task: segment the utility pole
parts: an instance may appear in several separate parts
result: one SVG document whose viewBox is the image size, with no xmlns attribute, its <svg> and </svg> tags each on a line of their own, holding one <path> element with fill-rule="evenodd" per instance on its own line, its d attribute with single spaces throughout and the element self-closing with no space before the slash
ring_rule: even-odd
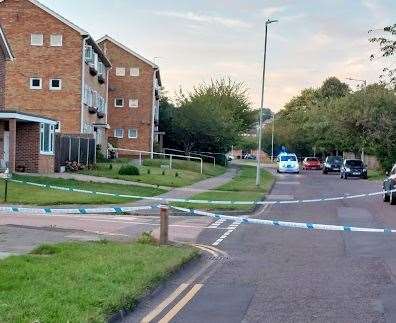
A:
<svg viewBox="0 0 396 323">
<path fill-rule="evenodd" d="M 261 161 L 262 139 L 263 112 L 264 104 L 265 81 L 266 69 L 266 61 L 267 51 L 268 29 L 268 25 L 272 23 L 277 22 L 277 20 L 272 20 L 268 19 L 265 24 L 265 37 L 264 50 L 263 65 L 262 82 L 261 97 L 261 101 L 259 121 L 259 129 L 258 133 L 259 137 L 258 140 L 257 163 L 256 182 L 256 186 L 260 186 L 261 182 Z"/>
</svg>

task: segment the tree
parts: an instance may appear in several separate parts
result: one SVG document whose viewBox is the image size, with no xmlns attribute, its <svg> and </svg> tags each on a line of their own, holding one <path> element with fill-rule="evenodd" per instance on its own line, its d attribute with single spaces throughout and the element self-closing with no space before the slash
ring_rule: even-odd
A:
<svg viewBox="0 0 396 323">
<path fill-rule="evenodd" d="M 341 82 L 338 78 L 334 77 L 329 77 L 331 78 L 326 79 L 323 84 L 319 90 L 320 94 L 322 97 L 327 99 L 332 98 L 336 98 L 345 96 L 350 93 L 350 89 L 348 85 L 345 83 Z"/>
<path fill-rule="evenodd" d="M 384 31 L 384 36 L 370 38 L 370 42 L 378 44 L 380 48 L 380 56 L 385 57 L 389 57 L 395 55 L 396 51 L 396 24 L 386 27 L 382 30 Z M 382 71 L 384 73 L 380 76 L 381 82 L 388 83 L 396 87 L 396 66 L 390 66 L 388 67 L 384 67 Z M 373 54 L 369 57 L 373 60 L 378 56 Z M 374 33 L 374 30 L 369 31 L 370 34 Z"/>
<path fill-rule="evenodd" d="M 217 80 L 213 80 L 208 84 L 204 83 L 195 88 L 189 94 L 181 93 L 177 99 L 176 106 L 169 105 L 168 101 L 164 100 L 161 105 L 160 120 L 160 129 L 166 132 L 165 139 L 165 144 L 169 147 L 184 150 L 187 154 L 191 151 L 207 151 L 217 153 L 227 153 L 231 148 L 231 146 L 236 144 L 243 133 L 250 129 L 255 120 L 247 95 L 247 91 L 243 83 L 238 83 L 228 79 L 221 79 Z"/>
</svg>

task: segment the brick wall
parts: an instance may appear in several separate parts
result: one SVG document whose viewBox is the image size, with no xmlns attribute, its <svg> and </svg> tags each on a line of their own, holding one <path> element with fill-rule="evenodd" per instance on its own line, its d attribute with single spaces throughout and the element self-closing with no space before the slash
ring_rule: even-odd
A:
<svg viewBox="0 0 396 323">
<path fill-rule="evenodd" d="M 109 86 L 108 119 L 111 129 L 107 131 L 109 137 L 113 137 L 115 128 L 124 128 L 124 138 L 120 139 L 112 138 L 111 140 L 116 142 L 117 147 L 127 149 L 151 151 L 151 141 L 153 94 L 153 84 L 154 72 L 153 67 L 109 41 L 105 40 L 99 45 L 103 48 L 106 55 L 112 63 L 112 68 L 109 75 Z M 128 139 L 128 128 L 133 128 L 138 130 L 138 139 Z M 126 68 L 126 76 L 122 77 L 115 76 L 117 66 Z M 140 76 L 136 77 L 131 77 L 129 72 L 131 67 L 138 67 L 140 70 Z M 124 108 L 115 108 L 114 103 L 115 98 L 124 98 Z M 129 99 L 139 99 L 139 108 L 129 108 Z"/>
<path fill-rule="evenodd" d="M 15 62 L 6 62 L 6 71 L 7 75 L 6 82 L 5 104 L 6 108 L 18 109 L 22 111 L 52 118 L 60 121 L 62 125 L 61 130 L 67 133 L 79 133 L 81 121 L 81 77 L 82 55 L 82 39 L 79 33 L 46 12 L 26 0 L 7 0 L 0 2 L 0 22 L 16 58 Z M 44 46 L 40 47 L 30 46 L 30 33 L 42 33 L 44 37 Z M 31 90 L 29 86 L 29 77 L 40 77 L 43 81 L 43 90 Z M 63 34 L 63 47 L 50 47 L 50 34 Z M 51 78 L 62 78 L 62 91 L 49 91 L 49 82 Z"/>
<path fill-rule="evenodd" d="M 1 48 L 0 49 L 0 109 L 4 109 L 4 101 L 5 83 L 5 56 Z"/>
<path fill-rule="evenodd" d="M 54 171 L 54 157 L 40 154 L 39 142 L 40 138 L 40 125 L 37 123 L 17 123 L 16 130 L 16 168 L 22 166 L 26 167 L 26 172 L 32 172 L 49 173 Z"/>
</svg>

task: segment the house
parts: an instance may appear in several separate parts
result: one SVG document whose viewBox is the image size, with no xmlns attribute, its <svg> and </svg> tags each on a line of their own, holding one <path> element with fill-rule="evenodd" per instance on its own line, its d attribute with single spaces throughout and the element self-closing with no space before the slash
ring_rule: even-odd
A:
<svg viewBox="0 0 396 323">
<path fill-rule="evenodd" d="M 108 89 L 108 72 L 111 66 L 110 62 L 101 49 L 88 33 L 45 6 L 36 0 L 0 0 L 0 46 L 1 50 L 0 61 L 0 152 L 4 151 L 0 159 L 2 165 L 7 164 L 11 171 L 21 169 L 32 172 L 54 172 L 55 146 L 55 137 L 59 135 L 81 136 L 87 138 L 96 138 L 97 143 L 107 147 L 108 115 L 107 111 Z"/>
<path fill-rule="evenodd" d="M 111 129 L 108 133 L 109 141 L 119 148 L 143 151 L 153 151 L 154 145 L 159 139 L 158 125 L 159 117 L 159 105 L 161 82 L 159 67 L 155 64 L 109 36 L 105 36 L 97 41 L 111 62 L 113 67 L 110 73 L 109 80 L 109 117 L 108 121 Z"/>
</svg>

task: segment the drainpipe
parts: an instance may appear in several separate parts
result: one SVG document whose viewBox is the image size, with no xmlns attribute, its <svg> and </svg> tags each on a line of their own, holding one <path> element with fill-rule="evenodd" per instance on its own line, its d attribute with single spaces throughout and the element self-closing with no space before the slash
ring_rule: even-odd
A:
<svg viewBox="0 0 396 323">
<path fill-rule="evenodd" d="M 80 128 L 80 132 L 83 133 L 84 125 L 84 100 L 85 80 L 85 53 L 86 39 L 84 36 L 82 46 L 82 53 L 81 60 L 82 58 L 81 73 L 81 112 L 80 121 L 81 119 Z"/>
<path fill-rule="evenodd" d="M 154 157 L 154 142 L 155 124 L 155 104 L 156 100 L 155 95 L 156 81 L 155 83 L 156 77 L 156 70 L 158 70 L 154 68 L 153 76 L 153 80 L 152 103 L 152 107 L 151 126 L 151 146 L 150 150 L 151 152 L 151 159 L 155 158 Z"/>
</svg>

